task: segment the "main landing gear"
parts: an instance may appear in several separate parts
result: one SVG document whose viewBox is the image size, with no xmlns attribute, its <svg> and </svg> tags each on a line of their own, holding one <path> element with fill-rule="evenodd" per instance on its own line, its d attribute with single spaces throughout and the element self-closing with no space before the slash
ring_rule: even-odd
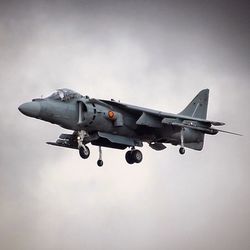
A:
<svg viewBox="0 0 250 250">
<path fill-rule="evenodd" d="M 83 143 L 86 136 L 87 138 L 88 136 L 88 134 L 84 131 L 83 130 L 78 132 L 77 140 L 79 152 L 79 154 L 81 157 L 81 158 L 85 159 L 89 158 L 90 154 L 90 151 L 88 147 Z M 126 153 L 125 158 L 128 164 L 140 163 L 142 161 L 143 157 L 143 156 L 141 152 L 142 151 L 136 150 L 133 146 L 132 149 Z M 100 145 L 99 148 L 99 157 L 97 163 L 98 166 L 101 167 L 103 166 L 102 153 L 102 149 Z"/>
<path fill-rule="evenodd" d="M 143 157 L 142 153 L 141 152 L 141 151 L 133 149 L 129 151 L 128 151 L 125 156 L 125 158 L 128 164 L 129 162 L 129 164 L 140 163 L 142 161 Z"/>
</svg>

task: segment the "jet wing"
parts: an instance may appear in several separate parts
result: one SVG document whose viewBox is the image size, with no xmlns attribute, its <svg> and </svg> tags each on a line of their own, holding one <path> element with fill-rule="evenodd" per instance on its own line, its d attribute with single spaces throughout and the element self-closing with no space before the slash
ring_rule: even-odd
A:
<svg viewBox="0 0 250 250">
<path fill-rule="evenodd" d="M 226 124 L 222 122 L 208 120 L 199 118 L 193 117 L 177 114 L 168 113 L 155 110 L 146 108 L 144 108 L 128 104 L 112 101 L 104 100 L 100 100 L 103 102 L 113 107 L 117 107 L 126 111 L 132 113 L 136 114 L 140 116 L 139 120 L 146 120 L 150 117 L 152 121 L 156 121 L 155 124 L 157 123 L 159 127 L 159 120 L 161 119 L 168 118 L 181 121 L 185 120 L 196 121 L 201 123 L 209 127 L 212 125 L 217 126 L 221 126 Z M 141 116 L 145 116 L 145 119 L 140 119 L 142 118 Z M 141 123 L 137 123 L 139 126 L 140 124 Z M 146 124 L 142 124 L 141 125 L 145 125 Z"/>
<path fill-rule="evenodd" d="M 175 114 L 163 112 L 151 109 L 145 108 L 140 107 L 128 104 L 112 101 L 104 100 L 100 100 L 114 108 L 116 107 L 120 109 L 135 115 L 137 118 L 136 125 L 142 125 L 154 128 L 160 128 L 164 125 L 170 125 L 172 126 L 189 128 L 195 130 L 208 134 L 216 134 L 219 132 L 227 133 L 241 136 L 241 134 L 236 133 L 218 129 L 211 127 L 212 126 L 222 126 L 226 124 L 223 122 L 208 120 L 180 114 Z"/>
</svg>

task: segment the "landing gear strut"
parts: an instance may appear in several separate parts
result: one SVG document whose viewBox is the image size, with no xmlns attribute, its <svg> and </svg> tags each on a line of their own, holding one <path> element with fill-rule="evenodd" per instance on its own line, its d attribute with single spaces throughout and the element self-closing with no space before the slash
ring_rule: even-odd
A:
<svg viewBox="0 0 250 250">
<path fill-rule="evenodd" d="M 79 152 L 80 156 L 84 159 L 86 159 L 90 156 L 90 152 L 89 148 L 83 143 L 90 142 L 87 140 L 88 141 L 84 140 L 84 139 L 89 136 L 86 131 L 82 130 L 80 131 L 78 131 L 77 140 Z M 136 163 L 140 163 L 142 161 L 143 157 L 142 153 L 134 147 L 132 147 L 132 149 L 127 152 L 125 156 L 127 163 L 132 164 Z M 103 166 L 102 153 L 102 149 L 100 145 L 99 148 L 99 157 L 97 163 L 98 166 L 101 167 Z"/>
<path fill-rule="evenodd" d="M 80 155 L 83 159 L 87 159 L 90 155 L 90 151 L 88 147 L 84 144 L 83 143 L 84 138 L 88 135 L 87 134 L 85 131 L 82 130 L 78 132 L 77 140 L 78 144 L 79 153 Z"/>
<path fill-rule="evenodd" d="M 141 152 L 141 151 L 133 149 L 129 151 L 128 151 L 125 156 L 125 158 L 128 164 L 140 163 L 142 161 L 143 157 L 142 153 Z"/>
<path fill-rule="evenodd" d="M 181 146 L 179 150 L 179 152 L 181 155 L 185 154 L 184 141 L 184 128 L 182 128 L 181 131 Z"/>
<path fill-rule="evenodd" d="M 100 167 L 104 166 L 103 165 L 102 154 L 102 150 L 100 145 L 99 147 L 99 158 L 97 162 L 97 165 Z"/>
<path fill-rule="evenodd" d="M 83 159 L 87 159 L 90 155 L 90 151 L 88 147 L 83 143 L 85 137 L 86 137 L 89 135 L 83 130 L 79 131 L 78 132 L 77 140 L 79 152 L 80 155 Z M 102 154 L 102 150 L 100 145 L 99 147 L 99 158 L 97 162 L 97 165 L 100 167 L 104 166 L 103 165 Z"/>
</svg>

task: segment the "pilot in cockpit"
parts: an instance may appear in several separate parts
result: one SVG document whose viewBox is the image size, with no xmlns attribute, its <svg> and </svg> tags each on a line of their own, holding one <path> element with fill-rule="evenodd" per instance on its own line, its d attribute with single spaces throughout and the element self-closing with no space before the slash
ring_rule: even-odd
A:
<svg viewBox="0 0 250 250">
<path fill-rule="evenodd" d="M 46 98 L 50 99 L 64 101 L 68 101 L 74 98 L 82 97 L 81 96 L 81 95 L 71 90 L 67 89 L 58 89 L 49 96 Z"/>
</svg>

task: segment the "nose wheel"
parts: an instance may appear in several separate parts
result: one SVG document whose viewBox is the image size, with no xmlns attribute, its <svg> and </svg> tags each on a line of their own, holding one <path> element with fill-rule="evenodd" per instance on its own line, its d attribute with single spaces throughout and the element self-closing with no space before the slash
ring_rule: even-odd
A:
<svg viewBox="0 0 250 250">
<path fill-rule="evenodd" d="M 90 151 L 88 147 L 84 144 L 83 143 L 85 137 L 87 137 L 87 133 L 84 131 L 82 130 L 78 132 L 77 140 L 79 152 L 79 154 L 83 159 L 87 159 L 90 155 Z"/>
<path fill-rule="evenodd" d="M 140 163 L 142 161 L 143 157 L 142 153 L 141 152 L 141 151 L 133 149 L 129 151 L 125 154 L 125 158 L 128 164 Z"/>
<path fill-rule="evenodd" d="M 82 157 L 80 158 L 87 159 L 90 155 L 90 151 L 88 147 L 84 145 L 83 145 L 79 147 L 79 155 Z"/>
</svg>

